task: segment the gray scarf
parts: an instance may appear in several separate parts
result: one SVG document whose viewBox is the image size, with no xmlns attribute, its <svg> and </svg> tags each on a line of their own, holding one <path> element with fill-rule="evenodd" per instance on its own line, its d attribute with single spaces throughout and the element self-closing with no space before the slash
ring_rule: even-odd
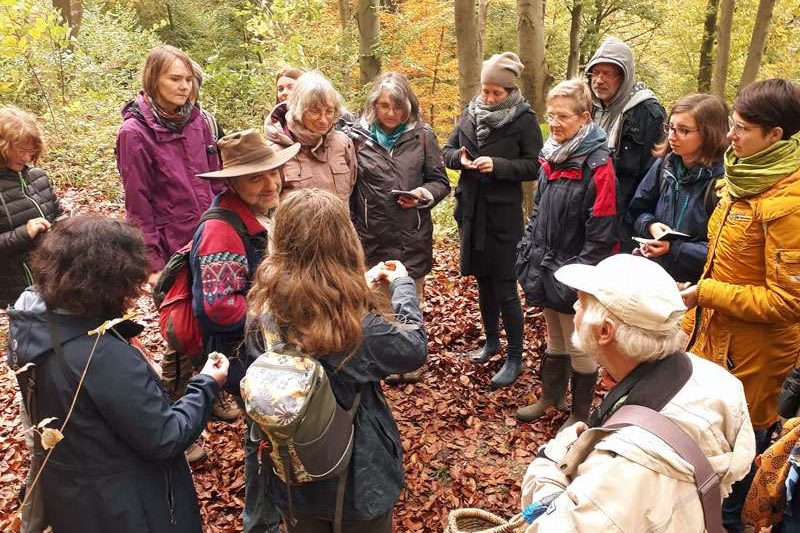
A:
<svg viewBox="0 0 800 533">
<path fill-rule="evenodd" d="M 525 104 L 523 97 L 518 89 L 514 89 L 503 101 L 491 106 L 484 103 L 481 95 L 476 96 L 468 105 L 468 111 L 474 118 L 476 122 L 476 134 L 479 146 L 483 145 L 491 132 L 493 130 L 499 129 L 508 124 L 516 117 L 519 106 Z"/>
<path fill-rule="evenodd" d="M 554 165 L 560 164 L 567 160 L 580 145 L 595 125 L 591 121 L 582 126 L 572 138 L 563 143 L 559 143 L 554 140 L 551 133 L 540 152 L 541 157 L 550 163 Z"/>
</svg>

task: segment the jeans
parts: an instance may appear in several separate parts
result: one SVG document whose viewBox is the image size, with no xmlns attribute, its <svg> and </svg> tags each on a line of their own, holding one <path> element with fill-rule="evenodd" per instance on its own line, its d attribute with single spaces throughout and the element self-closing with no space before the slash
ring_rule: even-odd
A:
<svg viewBox="0 0 800 533">
<path fill-rule="evenodd" d="M 270 478 L 265 470 L 270 463 L 263 466 L 259 476 L 258 451 L 259 443 L 251 440 L 250 435 L 250 430 L 253 423 L 250 419 L 246 417 L 246 432 L 244 444 L 245 452 L 245 504 L 241 514 L 243 522 L 244 533 L 279 533 L 279 527 L 281 519 L 279 512 L 272 502 L 267 500 L 267 491 Z"/>
<path fill-rule="evenodd" d="M 757 468 L 753 462 L 750 472 L 741 480 L 732 485 L 732 492 L 722 501 L 722 511 L 723 525 L 728 533 L 744 533 L 745 527 L 741 520 L 742 509 L 748 492 L 753 481 Z M 779 423 L 776 424 L 766 429 L 754 430 L 756 449 L 756 456 L 762 453 L 769 447 L 772 435 Z"/>
</svg>

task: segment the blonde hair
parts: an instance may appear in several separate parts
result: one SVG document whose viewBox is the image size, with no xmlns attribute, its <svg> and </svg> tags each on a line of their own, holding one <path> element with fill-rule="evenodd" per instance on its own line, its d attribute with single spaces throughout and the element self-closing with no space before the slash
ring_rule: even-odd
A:
<svg viewBox="0 0 800 533">
<path fill-rule="evenodd" d="M 171 45 L 158 45 L 151 50 L 147 55 L 141 76 L 141 81 L 144 92 L 154 99 L 158 96 L 157 93 L 158 81 L 165 73 L 175 61 L 180 61 L 186 68 L 195 77 L 195 81 L 192 85 L 192 92 L 189 97 L 189 102 L 197 102 L 199 95 L 199 86 L 201 81 L 197 79 L 197 72 L 194 67 L 190 58 L 185 52 Z"/>
<path fill-rule="evenodd" d="M 316 71 L 310 71 L 300 76 L 297 80 L 297 84 L 288 99 L 288 112 L 295 123 L 302 123 L 303 113 L 314 106 L 328 106 L 328 101 L 332 101 L 334 108 L 334 122 L 340 118 L 342 106 L 342 97 L 329 81 L 320 73 Z"/>
<path fill-rule="evenodd" d="M 13 105 L 0 107 L 0 163 L 6 166 L 10 150 L 15 150 L 21 145 L 30 145 L 36 152 L 32 159 L 35 164 L 45 150 L 42 134 L 35 116 Z"/>
<path fill-rule="evenodd" d="M 549 102 L 552 98 L 560 97 L 567 98 L 573 102 L 573 109 L 577 114 L 581 114 L 592 109 L 592 100 L 591 91 L 585 80 L 579 77 L 576 77 L 571 79 L 562 81 L 554 87 L 548 92 L 546 100 Z"/>
</svg>

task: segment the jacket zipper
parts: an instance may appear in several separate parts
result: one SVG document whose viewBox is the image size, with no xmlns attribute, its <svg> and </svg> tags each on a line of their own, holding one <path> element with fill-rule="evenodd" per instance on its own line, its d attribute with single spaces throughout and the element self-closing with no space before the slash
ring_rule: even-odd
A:
<svg viewBox="0 0 800 533">
<path fill-rule="evenodd" d="M 165 473 L 165 477 L 167 492 L 167 498 L 169 510 L 170 522 L 172 525 L 176 525 L 175 501 L 174 496 L 172 478 L 172 469 L 168 466 Z"/>
<path fill-rule="evenodd" d="M 364 214 L 365 228 L 369 230 L 368 217 L 368 209 L 367 200 L 365 197 L 363 201 L 364 203 Z"/>
<path fill-rule="evenodd" d="M 420 230 L 421 226 L 421 216 L 419 210 L 420 209 L 416 209 L 417 218 L 418 218 L 417 230 Z"/>
<path fill-rule="evenodd" d="M 17 172 L 20 181 L 20 185 L 24 196 L 32 202 L 42 218 L 46 218 L 39 204 L 30 196 L 28 194 L 27 190 L 29 186 L 26 181 L 23 177 L 21 171 Z"/>
</svg>

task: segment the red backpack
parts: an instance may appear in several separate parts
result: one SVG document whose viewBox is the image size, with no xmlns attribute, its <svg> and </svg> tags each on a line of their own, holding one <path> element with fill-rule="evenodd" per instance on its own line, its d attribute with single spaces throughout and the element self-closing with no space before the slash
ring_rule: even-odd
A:
<svg viewBox="0 0 800 533">
<path fill-rule="evenodd" d="M 162 336 L 170 348 L 182 356 L 188 358 L 196 369 L 202 367 L 204 360 L 203 336 L 198 321 L 193 312 L 192 305 L 192 273 L 190 267 L 190 255 L 194 238 L 172 255 L 160 274 L 153 292 L 153 298 L 159 314 L 159 327 Z M 231 210 L 213 206 L 205 212 L 200 219 L 198 226 L 210 219 L 223 220 L 235 229 L 247 248 L 247 232 L 244 224 L 239 215 Z"/>
</svg>

